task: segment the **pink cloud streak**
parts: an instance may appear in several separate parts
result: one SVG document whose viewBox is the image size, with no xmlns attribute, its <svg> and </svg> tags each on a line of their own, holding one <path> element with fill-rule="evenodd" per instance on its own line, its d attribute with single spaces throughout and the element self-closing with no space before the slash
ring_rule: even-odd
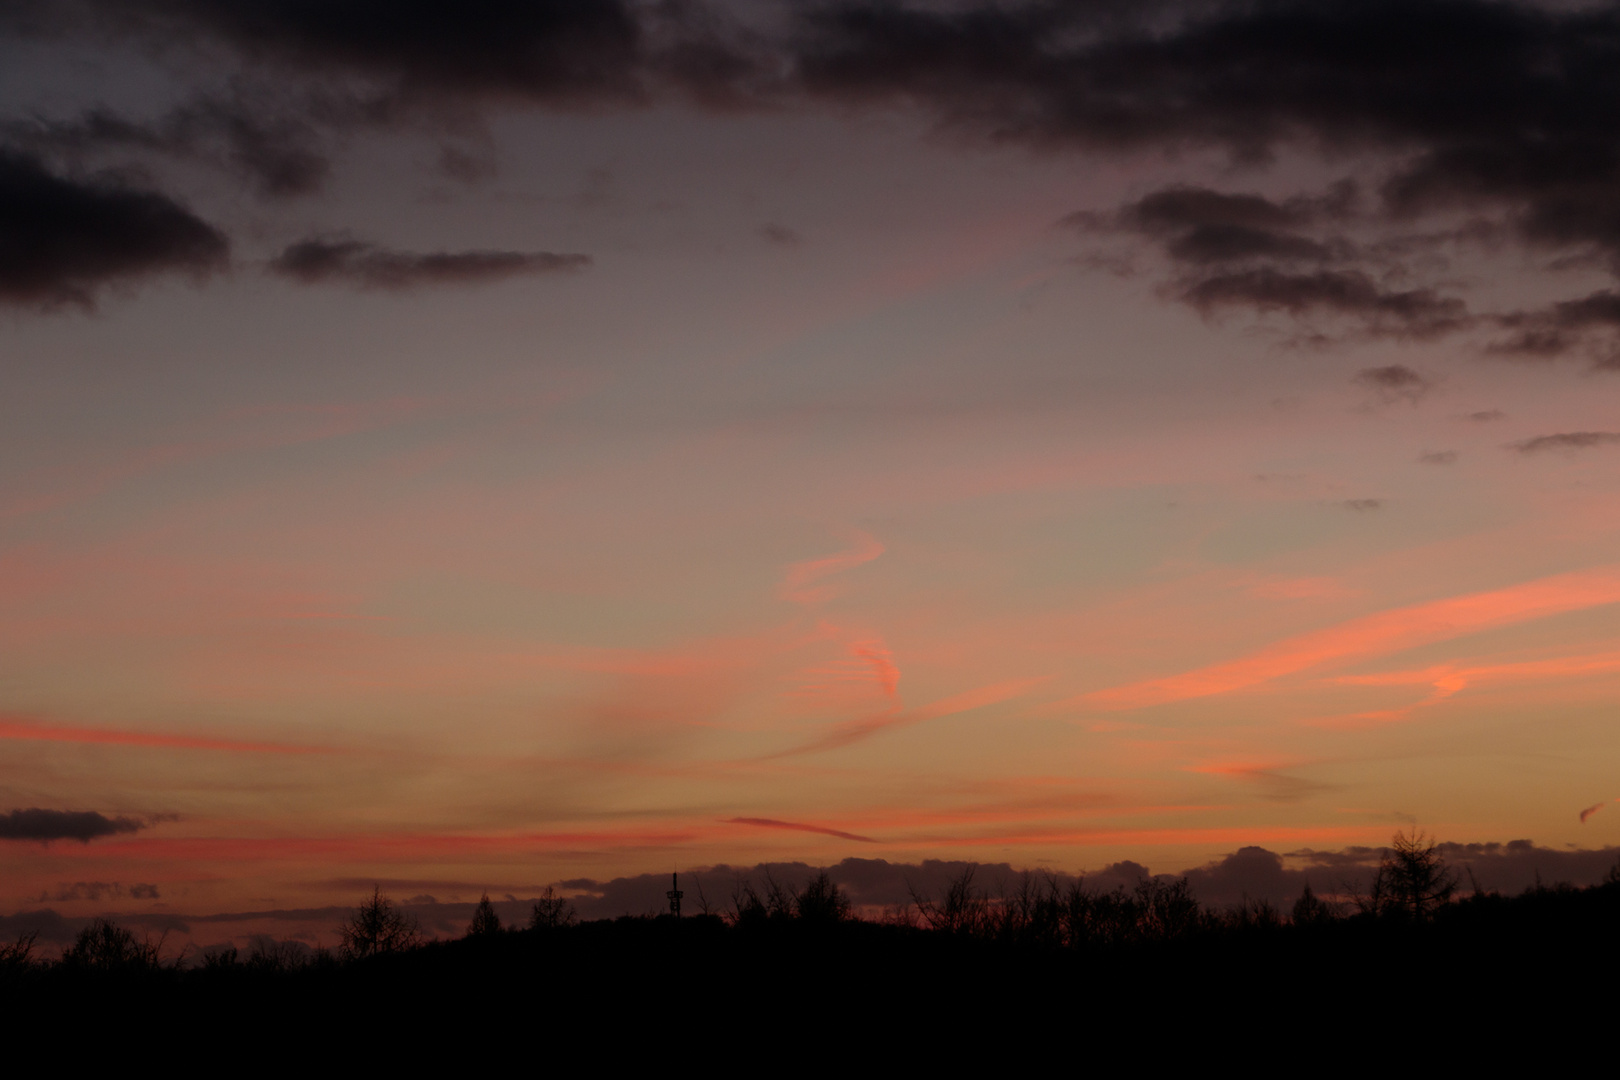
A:
<svg viewBox="0 0 1620 1080">
<path fill-rule="evenodd" d="M 1620 601 L 1620 568 L 1606 568 L 1551 576 L 1515 586 L 1403 607 L 1370 615 L 1278 642 L 1237 659 L 1196 669 L 1178 675 L 1120 686 L 1084 695 L 1082 702 L 1105 709 L 1129 709 L 1233 692 L 1328 663 L 1388 653 L 1498 627 Z"/>
<path fill-rule="evenodd" d="M 0 739 L 73 743 L 121 745 L 155 748 L 298 755 L 337 753 L 337 748 L 328 747 L 167 734 L 124 731 L 57 725 L 45 725 L 20 717 L 0 716 Z"/>
</svg>

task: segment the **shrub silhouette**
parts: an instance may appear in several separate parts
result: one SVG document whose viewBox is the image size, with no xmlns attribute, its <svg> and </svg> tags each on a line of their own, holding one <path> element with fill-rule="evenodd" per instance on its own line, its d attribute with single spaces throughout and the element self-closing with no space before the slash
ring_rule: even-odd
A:
<svg viewBox="0 0 1620 1080">
<path fill-rule="evenodd" d="M 105 918 L 97 917 L 78 934 L 72 946 L 63 954 L 62 961 L 64 965 L 85 970 L 107 971 L 126 970 L 151 970 L 159 967 L 159 954 L 163 940 L 153 943 L 145 938 L 137 939 L 133 932 Z"/>
<path fill-rule="evenodd" d="M 265 972 L 284 972 L 299 969 L 309 962 L 313 950 L 300 942 L 291 940 L 279 941 L 268 934 L 255 934 L 250 939 L 250 949 L 247 965 L 255 970 Z"/>
<path fill-rule="evenodd" d="M 380 887 L 374 887 L 373 897 L 362 903 L 352 916 L 339 926 L 342 953 L 351 958 L 363 958 L 381 954 L 403 952 L 421 943 L 422 935 L 416 918 L 401 909 L 380 892 Z"/>
<path fill-rule="evenodd" d="M 577 916 L 571 903 L 564 898 L 557 896 L 552 886 L 547 886 L 540 898 L 535 899 L 531 913 L 530 926 L 536 930 L 547 930 L 572 925 L 577 921 Z"/>
<path fill-rule="evenodd" d="M 14 944 L 0 945 L 0 978 L 11 972 L 28 970 L 34 966 L 33 950 L 37 937 L 37 933 L 20 933 Z"/>
<path fill-rule="evenodd" d="M 480 936 L 500 933 L 502 927 L 501 922 L 490 901 L 486 892 L 482 897 L 475 911 L 467 932 L 469 936 Z"/>
<path fill-rule="evenodd" d="M 774 878 L 767 868 L 763 873 L 766 885 L 762 894 L 751 881 L 739 876 L 733 891 L 733 911 L 729 921 L 734 925 L 756 925 L 762 922 L 780 922 L 790 920 L 800 914 L 800 895 Z"/>
</svg>

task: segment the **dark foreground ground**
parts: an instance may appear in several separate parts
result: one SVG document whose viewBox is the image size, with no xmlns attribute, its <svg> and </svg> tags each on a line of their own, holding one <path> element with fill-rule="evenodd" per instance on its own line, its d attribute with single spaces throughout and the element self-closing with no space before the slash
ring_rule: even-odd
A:
<svg viewBox="0 0 1620 1080">
<path fill-rule="evenodd" d="M 1291 1062 L 1304 1072 L 1416 1072 L 1420 1063 L 1536 1061 L 1551 1066 L 1579 1046 L 1606 1047 L 1620 1001 L 1620 883 L 1586 889 L 1539 889 L 1517 897 L 1477 896 L 1446 904 L 1426 919 L 1366 914 L 1293 922 L 1264 911 L 1217 915 L 1193 908 L 1136 911 L 1137 922 L 1093 926 L 983 910 L 953 930 L 796 916 L 635 918 L 476 935 L 365 958 L 325 957 L 303 965 L 245 958 L 182 969 L 147 963 L 13 963 L 0 976 L 5 1028 L 16 1041 L 61 1047 L 83 1061 L 177 1052 L 183 1061 L 264 1067 L 310 1058 L 389 1072 L 451 1059 L 476 1072 L 495 1068 L 516 1052 L 532 1065 L 596 1070 L 612 1062 L 727 1073 L 948 1069 L 969 1062 L 1038 1073 L 1055 1053 L 1068 1071 L 1150 1067 L 1273 1069 Z"/>
</svg>

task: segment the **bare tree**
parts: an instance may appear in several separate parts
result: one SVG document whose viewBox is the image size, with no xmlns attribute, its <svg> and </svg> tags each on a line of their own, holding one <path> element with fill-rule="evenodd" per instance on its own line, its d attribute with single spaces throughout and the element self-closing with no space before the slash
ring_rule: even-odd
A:
<svg viewBox="0 0 1620 1080">
<path fill-rule="evenodd" d="M 137 939 L 133 932 L 105 918 L 97 917 L 78 934 L 72 946 L 63 953 L 62 962 L 71 967 L 105 970 L 132 969 L 155 969 L 159 966 L 161 950 L 166 934 L 155 943 L 146 938 Z"/>
<path fill-rule="evenodd" d="M 0 945 L 0 977 L 7 972 L 27 969 L 34 965 L 33 951 L 37 937 L 37 932 L 20 933 L 14 944 Z"/>
<path fill-rule="evenodd" d="M 361 904 L 339 928 L 342 952 L 352 957 L 361 958 L 380 954 L 402 952 L 421 944 L 422 934 L 417 920 L 382 894 L 379 886 L 374 888 L 373 897 Z"/>
<path fill-rule="evenodd" d="M 950 881 L 943 899 L 937 904 L 910 888 L 912 900 L 929 929 L 951 933 L 977 934 L 983 930 L 989 915 L 989 899 L 974 885 L 975 867 L 970 864 L 955 878 Z"/>
</svg>

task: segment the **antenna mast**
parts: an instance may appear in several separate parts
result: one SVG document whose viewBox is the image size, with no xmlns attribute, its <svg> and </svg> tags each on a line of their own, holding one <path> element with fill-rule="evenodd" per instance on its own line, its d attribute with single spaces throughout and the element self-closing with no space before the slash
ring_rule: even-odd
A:
<svg viewBox="0 0 1620 1080">
<path fill-rule="evenodd" d="M 672 888 L 666 894 L 669 901 L 671 915 L 677 918 L 681 917 L 681 901 L 684 894 L 678 887 L 678 874 L 672 872 Z"/>
</svg>

